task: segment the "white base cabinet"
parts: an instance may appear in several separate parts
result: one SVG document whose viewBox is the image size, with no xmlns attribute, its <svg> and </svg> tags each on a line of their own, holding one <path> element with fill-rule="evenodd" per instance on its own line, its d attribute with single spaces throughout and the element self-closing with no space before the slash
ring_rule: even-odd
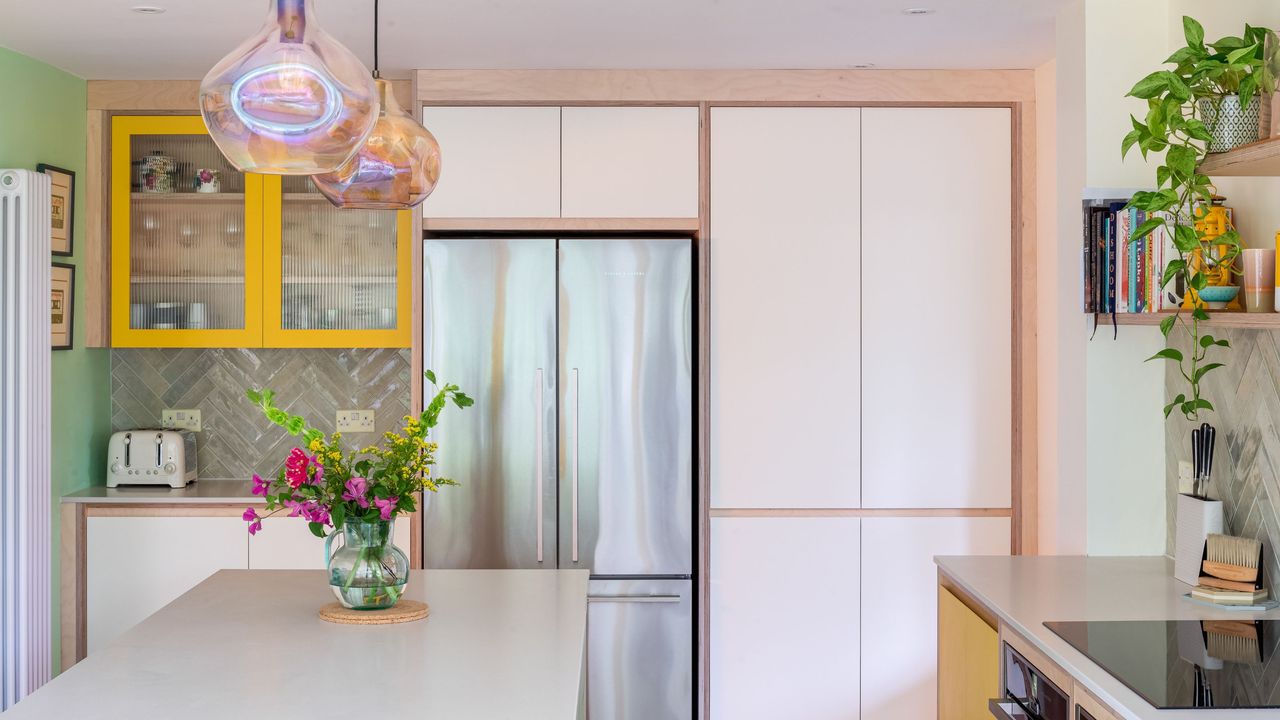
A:
<svg viewBox="0 0 1280 720">
<path fill-rule="evenodd" d="M 804 718 L 808 720 L 848 720 L 857 718 L 859 703 L 860 630 L 859 623 L 859 520 L 855 518 L 759 518 L 725 517 L 712 519 L 710 611 L 711 621 L 711 717 L 715 720 L 775 720 L 779 718 Z"/>
<path fill-rule="evenodd" d="M 215 572 L 222 569 L 246 569 L 248 565 L 248 536 L 245 523 L 238 517 L 91 517 L 86 518 L 86 549 L 87 653 L 93 653 Z"/>
</svg>

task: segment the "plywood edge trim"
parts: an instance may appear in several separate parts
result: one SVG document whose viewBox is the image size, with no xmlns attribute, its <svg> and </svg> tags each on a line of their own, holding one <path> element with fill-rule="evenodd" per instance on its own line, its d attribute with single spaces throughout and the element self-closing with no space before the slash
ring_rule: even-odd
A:
<svg viewBox="0 0 1280 720">
<path fill-rule="evenodd" d="M 766 102 L 851 101 L 892 103 L 1015 101 L 1034 98 L 1034 70 L 839 70 L 835 69 L 701 70 L 640 70 L 634 69 L 536 70 L 419 69 L 414 74 L 418 102 L 426 104 L 697 104 L 701 102 L 762 101 Z"/>
<path fill-rule="evenodd" d="M 976 615 L 993 630 L 998 632 L 1000 623 L 997 615 L 987 606 L 979 601 L 957 583 L 939 567 L 938 572 L 938 584 Z"/>
<path fill-rule="evenodd" d="M 682 218 L 483 218 L 442 217 L 422 219 L 422 225 L 424 233 L 457 232 L 540 232 L 559 231 L 582 232 L 602 231 L 615 232 L 668 232 L 694 234 L 701 229 L 700 219 L 696 217 Z"/>
<path fill-rule="evenodd" d="M 87 85 L 87 106 L 89 110 L 135 111 L 174 111 L 199 112 L 199 80 L 88 80 Z M 391 80 L 391 86 L 396 99 L 404 106 L 410 106 L 412 80 Z"/>
<path fill-rule="evenodd" d="M 84 515 L 90 517 L 240 517 L 248 506 L 262 506 L 262 500 L 246 498 L 242 504 L 205 504 L 189 503 L 185 504 L 151 503 L 128 504 L 116 503 L 104 504 L 76 503 L 84 508 Z"/>
<path fill-rule="evenodd" d="M 738 517 L 742 518 L 759 517 L 800 517 L 804 518 L 837 517 L 869 518 L 884 517 L 916 518 L 927 517 L 1012 517 L 1013 513 L 1012 508 L 1003 508 L 710 508 L 709 513 L 710 517 Z"/>
</svg>

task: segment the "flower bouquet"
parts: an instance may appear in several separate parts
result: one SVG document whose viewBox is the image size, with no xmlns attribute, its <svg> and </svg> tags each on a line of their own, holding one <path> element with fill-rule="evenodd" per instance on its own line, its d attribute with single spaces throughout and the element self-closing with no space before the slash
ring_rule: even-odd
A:
<svg viewBox="0 0 1280 720">
<path fill-rule="evenodd" d="M 307 423 L 306 419 L 275 406 L 272 390 L 247 390 L 247 397 L 257 405 L 268 419 L 302 440 L 302 446 L 293 448 L 276 478 L 266 479 L 254 474 L 252 493 L 266 498 L 265 516 L 250 507 L 242 514 L 251 535 L 261 531 L 263 518 L 287 511 L 289 517 L 302 517 L 316 537 L 325 538 L 330 584 L 339 601 L 348 608 L 371 609 L 390 607 L 397 602 L 408 579 L 408 559 L 392 542 L 393 519 L 398 515 L 415 512 L 419 491 L 436 492 L 440 486 L 458 484 L 451 479 L 431 477 L 437 445 L 426 436 L 450 401 L 459 408 L 470 407 L 474 401 L 453 384 L 437 385 L 435 376 L 429 369 L 424 375 L 438 390 L 421 415 L 407 416 L 400 431 L 384 433 L 382 444 L 344 451 L 339 432 L 327 436 Z M 331 554 L 331 543 L 341 534 L 344 546 Z"/>
</svg>

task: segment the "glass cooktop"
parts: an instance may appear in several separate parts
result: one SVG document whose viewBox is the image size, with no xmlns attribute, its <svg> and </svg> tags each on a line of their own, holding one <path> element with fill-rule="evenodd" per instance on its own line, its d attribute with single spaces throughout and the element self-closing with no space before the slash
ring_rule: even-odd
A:
<svg viewBox="0 0 1280 720">
<path fill-rule="evenodd" d="M 1045 622 L 1046 626 L 1158 709 L 1235 708 L 1280 708 L 1280 658 L 1276 657 L 1280 631 L 1280 620 L 1244 620 Z"/>
</svg>

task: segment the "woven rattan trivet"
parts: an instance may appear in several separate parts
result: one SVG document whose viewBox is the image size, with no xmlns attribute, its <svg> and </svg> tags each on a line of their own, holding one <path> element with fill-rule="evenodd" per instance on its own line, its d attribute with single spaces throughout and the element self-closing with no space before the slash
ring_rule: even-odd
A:
<svg viewBox="0 0 1280 720">
<path fill-rule="evenodd" d="M 429 606 L 421 601 L 402 599 L 394 607 L 377 610 L 358 610 L 345 608 L 339 602 L 332 602 L 320 608 L 319 615 L 321 619 L 332 623 L 362 625 L 393 624 L 410 622 L 426 618 L 429 613 Z"/>
</svg>

